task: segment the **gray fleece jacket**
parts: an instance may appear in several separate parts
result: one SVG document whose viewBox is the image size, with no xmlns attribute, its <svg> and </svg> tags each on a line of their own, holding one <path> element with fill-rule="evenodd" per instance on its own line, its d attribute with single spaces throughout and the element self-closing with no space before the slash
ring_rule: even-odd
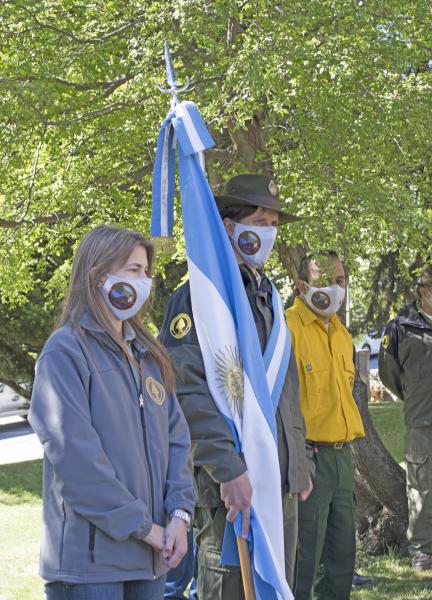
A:
<svg viewBox="0 0 432 600">
<path fill-rule="evenodd" d="M 82 333 L 67 326 L 60 328 L 48 340 L 37 362 L 29 419 L 44 448 L 43 521 L 40 574 L 44 579 L 78 583 L 108 582 L 155 578 L 166 572 L 161 555 L 143 541 L 153 522 L 165 526 L 168 513 L 177 507 L 192 513 L 194 506 L 194 493 L 189 465 L 190 439 L 187 424 L 175 396 L 166 392 L 159 369 L 145 348 L 133 341 L 133 350 L 141 365 L 143 375 L 138 377 L 115 341 L 86 315 L 81 321 Z"/>
</svg>

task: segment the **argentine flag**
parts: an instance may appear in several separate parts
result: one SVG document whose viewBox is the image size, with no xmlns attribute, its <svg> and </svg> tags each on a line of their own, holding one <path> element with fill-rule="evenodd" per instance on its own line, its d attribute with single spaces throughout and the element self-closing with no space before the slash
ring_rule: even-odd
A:
<svg viewBox="0 0 432 600">
<path fill-rule="evenodd" d="M 214 144 L 195 105 L 190 102 L 182 102 L 173 109 L 163 123 L 158 139 L 158 147 L 153 180 L 152 236 L 171 235 L 173 220 L 173 200 L 175 177 L 175 152 L 178 145 L 178 154 L 181 200 L 194 322 L 203 356 L 207 381 L 215 403 L 232 428 L 247 465 L 247 472 L 253 489 L 251 515 L 250 549 L 255 591 L 258 600 L 289 600 L 293 598 L 285 576 L 282 502 L 275 413 L 288 367 L 291 345 L 290 335 L 285 322 L 282 303 L 277 291 L 273 286 L 274 325 L 263 357 L 257 331 L 238 265 L 203 169 L 203 151 Z M 226 535 L 226 543 L 235 542 L 234 536 Z M 235 524 L 236 532 L 240 533 L 240 517 Z M 237 551 L 234 545 L 230 553 Z"/>
</svg>

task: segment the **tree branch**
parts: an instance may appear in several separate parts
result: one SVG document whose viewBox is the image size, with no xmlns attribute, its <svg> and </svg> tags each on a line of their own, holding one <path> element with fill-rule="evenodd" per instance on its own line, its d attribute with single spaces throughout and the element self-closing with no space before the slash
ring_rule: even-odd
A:
<svg viewBox="0 0 432 600">
<path fill-rule="evenodd" d="M 10 219 L 0 219 L 0 228 L 13 229 L 18 227 L 24 224 L 54 224 L 62 220 L 73 218 L 77 214 L 65 212 L 60 212 L 49 215 L 34 217 L 33 218 L 16 220 Z"/>
<path fill-rule="evenodd" d="M 24 368 L 29 370 L 33 372 L 36 362 L 34 358 L 24 351 L 19 347 L 6 341 L 3 337 L 0 337 L 0 348 L 5 351 L 9 354 L 13 356 Z"/>
<path fill-rule="evenodd" d="M 105 106 L 85 112 L 73 118 L 55 121 L 46 121 L 47 125 L 52 126 L 67 126 L 87 120 L 95 119 L 101 116 L 109 114 L 116 111 L 125 109 L 128 105 L 124 103 L 115 103 L 110 105 Z"/>
<path fill-rule="evenodd" d="M 118 28 L 100 37 L 88 38 L 82 38 L 69 31 L 59 27 L 45 23 L 41 23 L 34 14 L 32 17 L 39 29 L 47 29 L 67 37 L 73 41 L 82 44 L 97 44 L 102 43 L 122 33 L 129 28 L 142 22 L 146 15 L 142 14 L 135 19 L 127 22 Z"/>
<path fill-rule="evenodd" d="M 98 89 L 113 91 L 125 83 L 133 79 L 137 75 L 136 74 L 125 75 L 113 81 L 99 81 L 80 83 L 67 80 L 57 76 L 43 77 L 38 77 L 31 75 L 14 78 L 0 78 L 0 85 L 7 87 L 11 84 L 21 83 L 44 82 L 57 84 L 72 88 L 81 91 L 88 91 Z"/>
<path fill-rule="evenodd" d="M 13 380 L 6 379 L 2 376 L 2 383 L 3 383 L 9 387 L 15 392 L 23 397 L 27 400 L 31 400 L 31 392 L 25 388 L 19 385 L 18 383 Z"/>
</svg>

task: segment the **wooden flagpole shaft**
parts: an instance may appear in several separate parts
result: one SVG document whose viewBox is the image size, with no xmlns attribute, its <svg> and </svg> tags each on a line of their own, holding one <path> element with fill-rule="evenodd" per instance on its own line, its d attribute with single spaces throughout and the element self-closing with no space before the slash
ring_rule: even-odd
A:
<svg viewBox="0 0 432 600">
<path fill-rule="evenodd" d="M 256 600 L 255 592 L 252 573 L 250 557 L 249 546 L 247 540 L 237 535 L 237 542 L 239 554 L 241 571 L 242 578 L 245 598 L 245 600 Z"/>
</svg>

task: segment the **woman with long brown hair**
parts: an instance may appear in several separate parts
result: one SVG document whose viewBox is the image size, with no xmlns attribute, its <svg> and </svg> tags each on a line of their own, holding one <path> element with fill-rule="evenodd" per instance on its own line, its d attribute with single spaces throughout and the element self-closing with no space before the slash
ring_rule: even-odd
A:
<svg viewBox="0 0 432 600">
<path fill-rule="evenodd" d="M 29 419 L 44 447 L 43 536 L 41 551 L 41 575 L 46 581 L 45 592 L 48 600 L 162 600 L 166 571 L 179 563 L 187 548 L 186 536 L 195 502 L 188 463 L 190 444 L 188 428 L 174 393 L 174 379 L 169 359 L 164 348 L 143 326 L 139 314 L 150 293 L 154 255 L 152 243 L 138 233 L 115 227 L 101 226 L 92 230 L 81 242 L 74 260 L 69 290 L 57 330 L 52 334 L 38 358 Z"/>
</svg>

